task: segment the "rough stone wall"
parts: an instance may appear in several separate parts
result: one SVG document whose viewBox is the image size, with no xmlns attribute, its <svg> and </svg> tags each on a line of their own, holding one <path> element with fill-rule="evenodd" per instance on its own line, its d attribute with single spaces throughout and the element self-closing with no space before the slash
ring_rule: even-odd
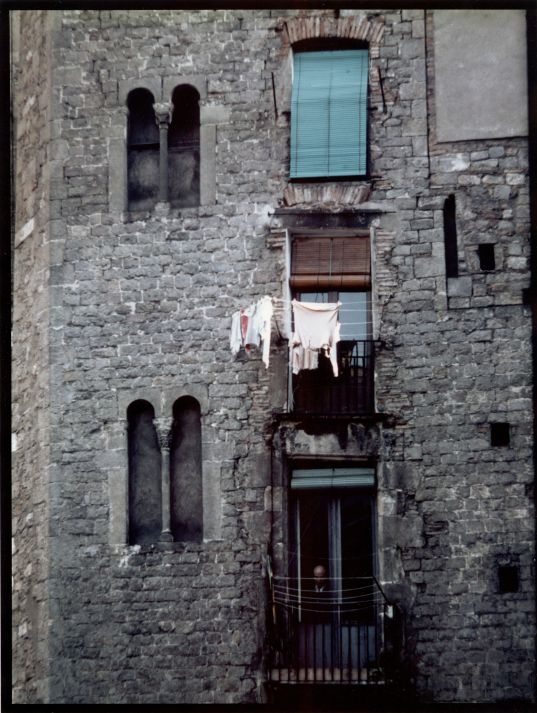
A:
<svg viewBox="0 0 537 713">
<path fill-rule="evenodd" d="M 434 67 L 432 18 L 419 9 L 385 13 L 384 35 L 370 73 L 379 68 L 382 91 L 372 91 L 373 112 L 370 116 L 372 168 L 368 199 L 361 207 L 380 206 L 381 214 L 374 223 L 375 301 L 381 345 L 376 360 L 377 409 L 392 418 L 384 424 L 378 454 L 379 569 L 385 588 L 401 607 L 406 619 L 405 665 L 419 696 L 444 701 L 478 701 L 533 697 L 534 617 L 533 553 L 534 527 L 531 404 L 531 332 L 529 308 L 522 305 L 522 290 L 529 284 L 529 225 L 526 139 L 521 138 L 437 144 L 434 135 Z M 456 195 L 460 277 L 446 282 L 442 207 L 447 195 Z M 325 437 L 304 437 L 310 450 L 322 455 L 355 457 L 355 444 L 340 448 L 334 433 L 332 446 Z M 519 593 L 499 594 L 498 565 L 511 564 L 520 568 Z M 509 448 L 491 448 L 489 422 L 510 422 L 512 440 Z M 480 242 L 495 242 L 496 271 L 480 272 L 476 249 Z M 285 538 L 285 526 L 277 526 L 278 537 Z"/>
<path fill-rule="evenodd" d="M 48 486 L 50 455 L 49 407 L 50 403 L 49 362 L 50 293 L 48 284 L 50 247 L 49 200 L 50 95 L 50 45 L 49 18 L 45 12 L 13 13 L 11 19 L 14 46 L 25 69 L 22 73 L 14 63 L 13 74 L 13 128 L 16 145 L 16 153 L 13 170 L 17 188 L 15 205 L 14 244 L 14 280 L 12 370 L 13 397 L 12 404 L 12 494 L 13 656 L 12 661 L 14 702 L 29 700 L 41 702 L 47 698 L 48 647 Z"/>
<path fill-rule="evenodd" d="M 53 34 L 53 138 L 50 207 L 52 216 L 50 365 L 52 386 L 51 525 L 50 700 L 54 702 L 236 703 L 262 699 L 264 604 L 262 565 L 273 519 L 276 532 L 285 533 L 281 490 L 270 490 L 270 415 L 285 406 L 286 342 L 275 338 L 268 372 L 256 356 L 232 358 L 228 348 L 229 316 L 266 293 L 281 299 L 285 245 L 282 224 L 270 215 L 279 204 L 340 210 L 358 203 L 370 215 L 375 259 L 375 308 L 382 345 L 377 356 L 377 408 L 392 417 L 376 433 L 381 580 L 406 614 L 408 663 L 418 694 L 442 700 L 489 700 L 532 696 L 533 646 L 532 525 L 529 318 L 520 293 L 527 284 L 528 224 L 524 139 L 435 145 L 431 109 L 434 66 L 424 11 L 369 12 L 382 38 L 371 57 L 370 178 L 360 183 L 290 191 L 287 182 L 289 139 L 288 42 L 284 21 L 333 11 L 58 12 Z M 110 201 L 114 172 L 110 144 L 125 137 L 126 118 L 119 98 L 120 82 L 165 82 L 174 76 L 204 76 L 208 93 L 203 105 L 226 117 L 214 128 L 216 202 L 201 207 L 133 215 L 121 212 Z M 201 403 L 205 542 L 125 546 L 126 406 L 139 397 L 151 401 L 160 422 L 171 424 L 172 403 L 181 395 L 193 395 Z M 456 193 L 461 277 L 446 288 L 441 206 L 448 193 Z M 498 241 L 498 270 L 485 276 L 476 269 L 475 246 L 486 234 Z M 520 566 L 520 593 L 498 595 L 496 566 L 504 561 Z M 325 456 L 361 454 L 351 438 L 348 453 L 336 439 L 295 439 Z M 490 449 L 488 421 L 511 421 L 511 448 Z M 275 75 L 278 117 L 273 102 L 272 71 Z M 283 330 L 284 313 L 278 301 L 276 313 Z M 23 699 L 36 700 L 31 687 Z"/>
<path fill-rule="evenodd" d="M 379 407 L 395 415 L 403 453 L 382 467 L 392 502 L 394 521 L 385 544 L 394 546 L 397 554 L 392 572 L 402 571 L 411 591 L 402 597 L 408 612 L 407 633 L 419 694 L 440 700 L 486 700 L 531 697 L 534 666 L 534 594 L 532 557 L 534 537 L 531 406 L 531 340 L 529 308 L 522 305 L 522 289 L 528 286 L 529 226 L 526 140 L 522 139 L 436 144 L 434 136 L 434 70 L 432 12 L 428 18 L 426 40 L 428 71 L 425 85 L 423 11 L 404 11 L 401 19 L 409 40 L 399 45 L 398 57 L 408 57 L 416 72 L 398 87 L 399 110 L 412 107 L 412 112 L 424 117 L 428 100 L 428 121 L 404 129 L 400 149 L 417 171 L 413 191 L 401 185 L 395 198 L 399 227 L 388 262 L 397 276 L 397 289 L 383 311 L 382 331 L 394 349 L 384 362 L 389 371 L 383 375 L 382 356 L 378 381 Z M 442 205 L 450 192 L 456 196 L 460 275 L 446 284 L 443 249 Z M 508 563 L 519 566 L 521 588 L 517 594 L 499 594 L 498 565 Z M 489 421 L 510 422 L 512 440 L 509 448 L 490 448 Z M 481 242 L 495 242 L 496 271 L 489 273 L 480 272 L 475 247 Z M 386 69 L 401 77 L 405 70 L 390 58 Z M 416 162 L 416 146 L 427 148 L 427 130 L 429 155 Z M 419 186 L 429 173 L 431 182 L 425 191 Z M 390 388 L 390 376 L 398 383 L 395 395 Z"/>
<path fill-rule="evenodd" d="M 62 319 L 55 334 L 57 376 L 55 397 L 63 419 L 56 424 L 58 486 L 53 504 L 54 613 L 51 661 L 51 700 L 75 702 L 238 702 L 258 699 L 264 614 L 261 554 L 269 536 L 264 501 L 268 458 L 262 425 L 270 408 L 269 377 L 259 359 L 232 358 L 228 346 L 229 317 L 234 310 L 276 290 L 279 277 L 266 258 L 264 227 L 267 220 L 267 183 L 264 171 L 285 169 L 273 159 L 269 130 L 273 123 L 270 77 L 263 68 L 276 41 L 271 13 L 203 13 L 164 12 L 63 13 L 55 44 L 55 86 L 60 109 L 61 140 L 66 143 L 62 175 L 52 198 L 65 230 L 64 256 L 55 273 L 56 296 Z M 118 81 L 132 78 L 193 73 L 206 75 L 209 102 L 231 109 L 230 122 L 217 130 L 217 205 L 147 216 L 142 220 L 109 211 L 107 133 L 118 104 Z M 219 486 L 214 522 L 205 517 L 205 543 L 129 547 L 111 543 L 110 531 L 122 505 L 110 498 L 110 483 L 119 483 L 126 475 L 125 404 L 142 397 L 150 399 L 160 420 L 171 424 L 171 404 L 182 394 L 206 394 L 202 414 L 204 493 Z"/>
</svg>

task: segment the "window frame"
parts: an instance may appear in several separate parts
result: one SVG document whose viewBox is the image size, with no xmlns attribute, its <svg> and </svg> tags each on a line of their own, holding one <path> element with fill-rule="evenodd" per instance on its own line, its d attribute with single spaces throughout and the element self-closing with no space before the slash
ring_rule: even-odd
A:
<svg viewBox="0 0 537 713">
<path fill-rule="evenodd" d="M 143 88 L 151 92 L 157 103 L 170 101 L 174 88 L 185 84 L 193 87 L 199 92 L 200 102 L 200 196 L 198 207 L 216 205 L 216 133 L 217 127 L 229 124 L 231 116 L 230 108 L 221 104 L 206 106 L 208 78 L 204 75 L 175 75 L 156 78 L 147 77 L 126 79 L 118 81 L 118 102 L 112 115 L 111 136 L 108 143 L 109 159 L 108 201 L 110 211 L 119 215 L 120 221 L 127 222 L 149 214 L 155 209 L 132 210 L 128 204 L 127 146 L 126 134 L 128 118 L 127 97 L 132 89 Z"/>
<path fill-rule="evenodd" d="M 344 369 L 338 378 L 332 377 L 334 384 L 327 383 L 322 387 L 323 378 L 319 369 L 292 374 L 292 352 L 290 348 L 288 371 L 288 403 L 290 412 L 313 415 L 367 415 L 375 411 L 374 351 L 372 258 L 371 251 L 371 234 L 369 230 L 358 229 L 350 231 L 301 231 L 290 235 L 290 243 L 288 292 L 290 299 L 300 299 L 301 294 L 313 292 L 327 293 L 329 302 L 337 302 L 340 293 L 363 293 L 367 294 L 366 305 L 367 336 L 363 339 L 340 339 L 340 342 L 355 342 L 353 353 L 341 354 L 338 343 L 338 363 L 342 356 L 356 360 L 351 368 L 355 370 L 347 373 L 347 377 L 354 372 L 355 380 L 351 382 L 342 382 Z M 306 240 L 311 237 L 329 240 L 333 238 L 364 239 L 368 240 L 368 273 L 357 272 L 355 278 L 359 281 L 367 282 L 364 286 L 343 286 L 336 288 L 333 284 L 325 287 L 313 273 L 308 285 L 292 286 L 294 272 L 293 251 L 297 240 Z M 312 397 L 312 402 L 322 401 L 324 406 L 329 402 L 330 410 L 312 410 L 307 406 L 297 407 L 297 393 L 301 387 L 313 390 L 317 395 Z M 355 402 L 341 403 L 339 409 L 336 405 L 338 392 L 346 383 L 360 388 L 355 395 Z M 293 313 L 291 309 L 289 319 L 290 334 L 294 332 Z M 334 277 L 331 272 L 324 277 L 333 281 Z M 358 367 L 363 370 L 361 379 L 358 375 Z M 301 385 L 300 380 L 306 383 Z M 356 410 L 351 408 L 358 406 Z"/>
<path fill-rule="evenodd" d="M 319 461 L 292 461 L 289 476 L 289 506 L 287 510 L 288 519 L 289 547 L 290 557 L 288 563 L 288 574 L 297 581 L 299 589 L 303 588 L 301 581 L 311 577 L 311 572 L 303 572 L 302 558 L 310 556 L 302 552 L 303 537 L 301 517 L 301 502 L 318 496 L 324 498 L 326 505 L 326 531 L 327 561 L 320 555 L 315 562 L 310 562 L 310 570 L 319 563 L 326 567 L 329 581 L 333 577 L 343 579 L 342 508 L 341 501 L 346 497 L 361 497 L 367 502 L 369 509 L 369 562 L 366 567 L 368 573 L 363 576 L 374 578 L 378 577 L 379 560 L 378 553 L 377 481 L 374 465 L 363 463 L 350 463 Z M 373 471 L 372 483 L 340 487 L 329 485 L 312 488 L 292 488 L 293 474 L 305 468 L 311 470 L 331 468 L 336 469 L 362 468 L 368 475 Z M 332 528 L 340 528 L 338 533 L 330 532 Z M 320 534 L 316 531 L 316 537 Z"/>
</svg>

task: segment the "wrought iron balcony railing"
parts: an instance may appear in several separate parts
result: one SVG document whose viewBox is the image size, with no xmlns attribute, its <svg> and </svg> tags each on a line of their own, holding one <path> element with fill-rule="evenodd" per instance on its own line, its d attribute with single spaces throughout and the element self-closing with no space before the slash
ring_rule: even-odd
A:
<svg viewBox="0 0 537 713">
<path fill-rule="evenodd" d="M 268 680 L 276 684 L 354 684 L 384 685 L 393 681 L 393 655 L 395 643 L 390 633 L 393 629 L 394 606 L 389 603 L 374 577 L 360 578 L 352 587 L 342 591 L 333 590 L 322 594 L 301 591 L 296 580 L 285 578 L 274 578 L 270 617 L 269 665 Z"/>
<path fill-rule="evenodd" d="M 374 365 L 375 341 L 341 340 L 337 346 L 337 354 L 339 373 L 335 378 L 329 361 L 323 354 L 319 358 L 319 368 L 312 370 L 304 370 L 293 376 L 293 412 L 299 414 L 326 415 L 353 414 L 362 415 L 374 413 Z"/>
</svg>

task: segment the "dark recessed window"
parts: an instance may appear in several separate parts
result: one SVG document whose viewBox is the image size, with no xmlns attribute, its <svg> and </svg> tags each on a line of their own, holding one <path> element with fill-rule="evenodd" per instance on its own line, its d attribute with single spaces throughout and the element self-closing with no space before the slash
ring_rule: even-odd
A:
<svg viewBox="0 0 537 713">
<path fill-rule="evenodd" d="M 498 567 L 499 589 L 499 593 L 511 593 L 519 591 L 519 578 L 518 567 L 511 565 L 501 565 Z"/>
<path fill-rule="evenodd" d="M 201 542 L 203 537 L 203 509 L 201 420 L 200 405 L 194 397 L 185 396 L 178 399 L 173 406 L 173 419 L 170 461 L 171 528 L 174 541 L 188 541 Z"/>
<path fill-rule="evenodd" d="M 130 404 L 127 410 L 128 432 L 128 453 L 129 475 L 128 481 L 129 521 L 129 531 L 128 538 L 129 544 L 145 544 L 159 542 L 162 526 L 161 456 L 157 434 L 154 423 L 155 412 L 153 406 L 145 400 L 137 400 Z"/>
<path fill-rule="evenodd" d="M 130 210 L 150 210 L 158 200 L 159 178 L 159 132 L 155 117 L 153 95 L 147 89 L 139 88 L 133 90 L 129 93 L 127 102 L 128 110 L 127 156 L 128 162 L 128 204 Z"/>
<path fill-rule="evenodd" d="M 478 254 L 481 271 L 492 271 L 496 269 L 495 261 L 494 244 L 490 243 L 485 243 L 478 246 Z"/>
<path fill-rule="evenodd" d="M 491 446 L 498 447 L 502 446 L 504 447 L 510 445 L 510 427 L 509 423 L 490 423 Z"/>
<path fill-rule="evenodd" d="M 446 274 L 447 278 L 458 277 L 458 256 L 457 243 L 455 195 L 449 195 L 444 204 L 443 213 L 444 235 L 445 252 Z"/>
<path fill-rule="evenodd" d="M 199 94 L 195 88 L 189 85 L 181 85 L 175 88 L 172 98 L 173 104 L 173 114 L 168 136 L 168 174 L 169 186 L 168 191 L 170 204 L 174 207 L 199 206 L 200 198 L 200 119 Z"/>
</svg>

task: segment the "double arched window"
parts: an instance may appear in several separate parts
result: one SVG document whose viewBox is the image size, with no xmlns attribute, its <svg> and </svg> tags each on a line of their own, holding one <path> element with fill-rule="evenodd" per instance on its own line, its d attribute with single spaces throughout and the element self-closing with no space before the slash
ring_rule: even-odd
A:
<svg viewBox="0 0 537 713">
<path fill-rule="evenodd" d="M 173 406 L 173 421 L 171 427 L 160 419 L 156 423 L 154 407 L 148 401 L 140 399 L 131 403 L 127 408 L 128 440 L 128 544 L 144 544 L 155 543 L 162 540 L 201 542 L 203 535 L 201 426 L 201 411 L 199 402 L 193 397 L 185 396 L 178 399 Z"/>
<path fill-rule="evenodd" d="M 169 202 L 172 207 L 197 206 L 200 202 L 200 95 L 194 87 L 184 84 L 176 87 L 172 93 L 170 102 L 156 102 L 153 93 L 144 88 L 136 88 L 130 91 L 127 97 L 128 118 L 127 135 L 127 177 L 129 210 L 150 210 L 158 201 Z"/>
</svg>

